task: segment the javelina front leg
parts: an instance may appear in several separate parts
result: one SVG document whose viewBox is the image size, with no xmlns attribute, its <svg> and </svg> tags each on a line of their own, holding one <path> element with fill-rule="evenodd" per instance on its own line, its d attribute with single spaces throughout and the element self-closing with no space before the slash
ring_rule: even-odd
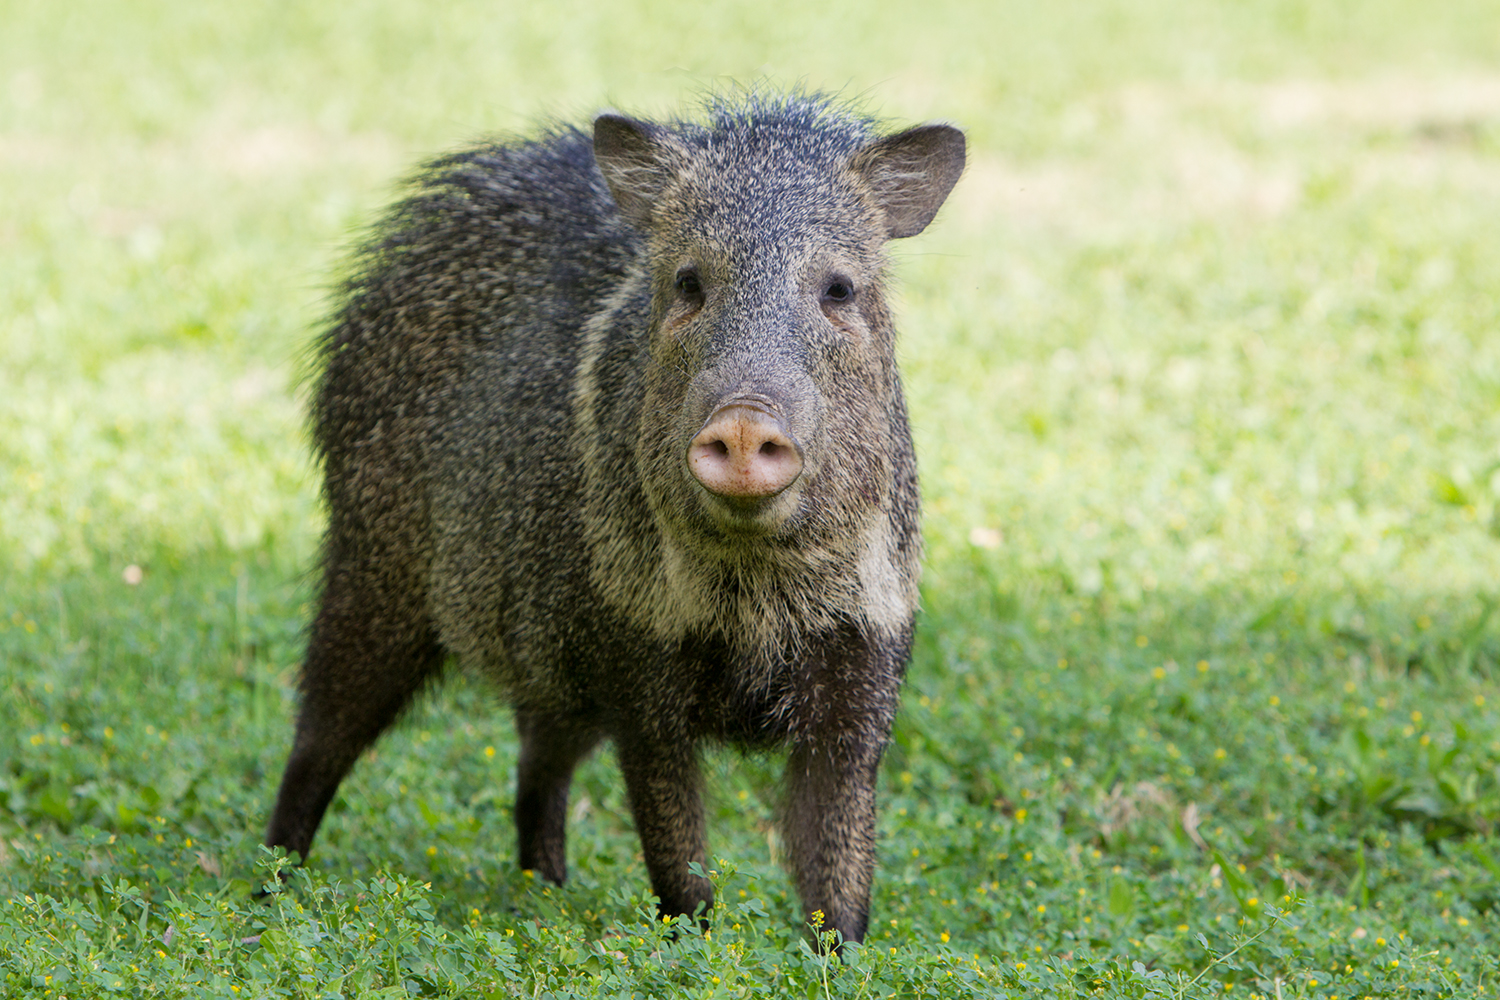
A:
<svg viewBox="0 0 1500 1000">
<path fill-rule="evenodd" d="M 432 635 L 415 592 L 380 579 L 354 579 L 331 568 L 319 612 L 312 626 L 302 677 L 303 700 L 294 741 L 264 842 L 297 853 L 305 860 L 319 824 L 338 787 L 362 752 L 393 722 L 428 678 L 441 667 L 442 652 Z"/>
<path fill-rule="evenodd" d="M 617 739 L 617 752 L 651 884 L 659 899 L 661 916 L 691 915 L 703 904 L 702 919 L 706 921 L 713 904 L 713 888 L 707 880 L 690 874 L 689 863 L 706 863 L 705 828 L 701 797 L 701 778 L 695 746 L 687 739 L 665 742 L 630 736 Z"/>
<path fill-rule="evenodd" d="M 868 923 L 870 889 L 875 861 L 875 782 L 880 753 L 879 746 L 838 744 L 831 746 L 819 742 L 795 746 L 788 762 L 784 831 L 787 841 L 790 866 L 810 922 L 818 911 L 822 913 L 821 931 L 836 930 L 844 941 L 861 942 Z"/>
<path fill-rule="evenodd" d="M 518 770 L 515 815 L 518 837 L 518 860 L 522 869 L 534 870 L 555 883 L 562 883 L 566 878 L 566 822 L 570 783 L 575 767 L 598 742 L 600 735 L 596 730 L 535 713 L 518 711 L 516 716 L 521 748 Z"/>
</svg>

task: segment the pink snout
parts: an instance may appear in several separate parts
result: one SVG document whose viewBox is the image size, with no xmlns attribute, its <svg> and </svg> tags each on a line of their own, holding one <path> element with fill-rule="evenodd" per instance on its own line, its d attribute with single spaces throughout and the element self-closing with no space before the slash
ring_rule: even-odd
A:
<svg viewBox="0 0 1500 1000">
<path fill-rule="evenodd" d="M 804 462 L 800 448 L 774 413 L 758 404 L 739 400 L 719 408 L 714 412 L 691 442 L 688 453 L 689 468 L 696 479 L 709 491 L 723 497 L 741 499 L 764 499 L 779 493 L 794 482 L 802 472 Z"/>
</svg>

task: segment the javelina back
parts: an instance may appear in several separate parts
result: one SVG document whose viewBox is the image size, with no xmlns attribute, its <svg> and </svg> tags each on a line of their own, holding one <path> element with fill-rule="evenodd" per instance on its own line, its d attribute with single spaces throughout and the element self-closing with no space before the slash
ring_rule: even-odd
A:
<svg viewBox="0 0 1500 1000">
<path fill-rule="evenodd" d="M 322 348 L 312 416 L 328 511 L 322 587 L 304 664 L 302 710 L 266 841 L 306 856 L 326 807 L 355 760 L 453 656 L 495 680 L 516 712 L 521 748 L 515 813 L 521 866 L 564 880 L 566 803 L 573 768 L 601 739 L 613 740 L 654 891 L 665 915 L 712 903 L 711 885 L 688 870 L 706 857 L 697 750 L 704 740 L 789 749 L 781 830 L 804 907 L 853 942 L 864 936 L 874 855 L 875 779 L 908 656 L 920 557 L 917 480 L 885 292 L 885 242 L 926 228 L 964 167 L 964 138 L 956 128 L 930 124 L 881 138 L 870 121 L 819 97 L 751 95 L 710 102 L 705 123 L 653 124 L 606 113 L 589 134 L 569 128 L 455 154 L 432 163 L 362 251 Z"/>
</svg>

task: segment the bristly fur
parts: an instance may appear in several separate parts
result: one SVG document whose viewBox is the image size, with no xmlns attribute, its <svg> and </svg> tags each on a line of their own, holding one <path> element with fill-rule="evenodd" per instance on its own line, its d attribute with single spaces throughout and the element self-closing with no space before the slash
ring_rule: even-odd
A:
<svg viewBox="0 0 1500 1000">
<path fill-rule="evenodd" d="M 820 95 L 755 91 L 708 100 L 703 121 L 657 125 L 605 114 L 590 133 L 566 126 L 445 156 L 428 165 L 357 256 L 332 322 L 320 340 L 311 418 L 329 514 L 319 606 L 310 630 L 297 735 L 266 840 L 305 855 L 328 802 L 357 757 L 452 657 L 493 680 L 516 710 L 522 750 L 516 810 L 521 865 L 563 879 L 567 789 L 574 766 L 602 738 L 615 742 L 654 888 L 665 913 L 692 913 L 712 892 L 687 866 L 706 857 L 695 748 L 705 738 L 748 746 L 790 746 L 783 828 L 802 900 L 850 941 L 863 937 L 874 858 L 874 775 L 889 733 L 910 642 L 920 560 L 916 475 L 884 289 L 885 241 L 923 229 L 963 169 L 963 136 L 945 125 L 882 135 L 878 123 Z M 688 444 L 714 413 L 751 398 L 797 449 L 800 472 L 789 485 L 750 504 L 715 493 L 688 467 Z"/>
</svg>

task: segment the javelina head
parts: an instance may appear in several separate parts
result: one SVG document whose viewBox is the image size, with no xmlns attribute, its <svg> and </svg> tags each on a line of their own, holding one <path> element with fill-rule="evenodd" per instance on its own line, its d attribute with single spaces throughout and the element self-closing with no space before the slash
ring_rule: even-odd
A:
<svg viewBox="0 0 1500 1000">
<path fill-rule="evenodd" d="M 925 229 L 964 167 L 963 133 L 944 125 L 925 125 L 881 138 L 866 121 L 811 98 L 794 97 L 721 109 L 710 125 L 663 127 L 609 114 L 595 120 L 595 157 L 623 216 L 646 235 L 653 298 L 646 391 L 636 460 L 656 516 L 703 541 L 734 545 L 747 539 L 815 540 L 819 536 L 847 535 L 889 498 L 894 465 L 904 453 L 904 412 L 894 360 L 894 336 L 884 292 L 885 243 Z"/>
</svg>

